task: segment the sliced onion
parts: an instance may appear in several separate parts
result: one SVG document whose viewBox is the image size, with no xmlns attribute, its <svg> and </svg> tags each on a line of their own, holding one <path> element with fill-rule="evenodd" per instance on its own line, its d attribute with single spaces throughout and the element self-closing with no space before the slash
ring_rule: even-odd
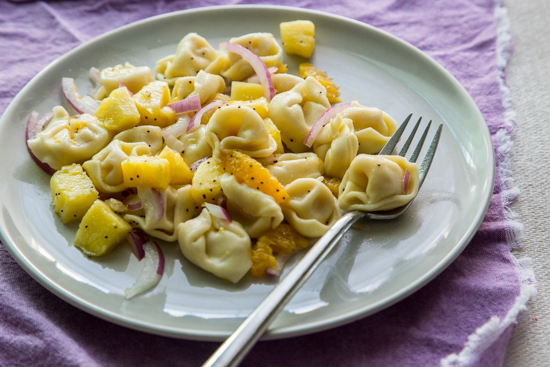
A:
<svg viewBox="0 0 550 367">
<path fill-rule="evenodd" d="M 177 138 L 181 136 L 186 132 L 188 127 L 190 123 L 191 118 L 187 113 L 179 118 L 175 123 L 163 129 L 162 130 L 162 134 L 165 140 L 170 136 Z"/>
<path fill-rule="evenodd" d="M 141 202 L 137 202 L 135 203 L 131 203 L 127 205 L 128 210 L 133 211 L 134 211 L 142 209 L 142 204 Z"/>
<path fill-rule="evenodd" d="M 220 49 L 238 54 L 240 56 L 249 63 L 254 70 L 259 79 L 260 83 L 264 89 L 264 95 L 269 102 L 275 95 L 275 91 L 272 79 L 269 70 L 263 61 L 255 54 L 251 51 L 244 47 L 238 44 L 227 42 L 221 42 L 220 45 Z"/>
<path fill-rule="evenodd" d="M 138 195 L 145 210 L 146 216 L 150 216 L 152 220 L 158 221 L 164 216 L 165 210 L 165 204 L 164 199 L 161 193 L 157 190 L 153 188 L 138 188 Z"/>
<path fill-rule="evenodd" d="M 134 230 L 129 233 L 127 237 L 131 247 L 132 252 L 140 262 L 146 254 L 144 250 L 143 245 L 149 241 L 148 237 L 146 235 L 143 231 L 139 230 Z"/>
<path fill-rule="evenodd" d="M 143 244 L 144 256 L 144 266 L 141 271 L 133 286 L 125 290 L 125 297 L 129 299 L 150 289 L 157 285 L 160 281 L 164 272 L 165 262 L 164 254 L 158 244 L 152 240 Z"/>
<path fill-rule="evenodd" d="M 198 126 L 201 124 L 201 120 L 203 115 L 208 111 L 214 108 L 216 108 L 225 104 L 225 102 L 220 100 L 215 100 L 210 103 L 201 109 L 192 117 L 190 122 L 187 128 L 187 132 L 192 132 L 192 130 L 194 130 L 195 125 Z"/>
<path fill-rule="evenodd" d="M 246 80 L 246 82 L 251 83 L 257 84 L 261 84 L 258 75 L 253 75 Z M 279 68 L 275 66 L 273 67 L 268 68 L 268 70 L 270 74 L 271 75 L 276 73 L 278 69 Z"/>
<path fill-rule="evenodd" d="M 45 125 L 51 121 L 54 115 L 53 112 L 46 114 L 39 120 L 38 119 L 39 113 L 33 110 L 27 121 L 26 127 L 25 138 L 26 142 L 27 150 L 33 161 L 44 171 L 49 175 L 53 175 L 56 170 L 49 166 L 48 164 L 41 161 L 36 157 L 28 145 L 28 140 L 35 138 Z"/>
<path fill-rule="evenodd" d="M 91 79 L 95 86 L 99 86 L 102 85 L 101 78 L 101 74 L 100 70 L 94 67 L 91 67 L 89 71 L 89 75 L 90 81 Z"/>
<path fill-rule="evenodd" d="M 295 253 L 299 251 L 300 250 L 295 250 L 295 251 L 285 254 L 280 254 L 275 256 L 277 267 L 278 268 L 274 268 L 270 267 L 266 269 L 266 274 L 273 276 L 279 276 L 285 264 Z"/>
<path fill-rule="evenodd" d="M 119 83 L 118 87 L 121 88 L 126 88 L 130 96 L 133 96 L 134 95 L 124 83 L 119 82 Z"/>
<path fill-rule="evenodd" d="M 180 114 L 192 111 L 197 111 L 201 109 L 200 95 L 197 94 L 193 96 L 167 105 L 169 107 L 174 110 L 176 114 Z"/>
<path fill-rule="evenodd" d="M 62 89 L 65 96 L 70 105 L 80 114 L 86 113 L 89 114 L 94 114 L 98 107 L 95 108 L 88 103 L 90 103 L 89 99 L 82 99 L 79 95 L 77 91 L 76 87 L 74 83 L 74 79 L 63 77 L 62 80 Z M 88 96 L 92 100 L 94 99 Z"/>
<path fill-rule="evenodd" d="M 410 173 L 408 169 L 406 169 L 404 174 L 403 185 L 403 194 L 406 194 L 407 192 L 410 179 Z"/>
<path fill-rule="evenodd" d="M 216 205 L 208 203 L 205 203 L 205 207 L 207 208 L 211 215 L 212 215 L 218 218 L 228 221 L 228 222 L 232 222 L 232 221 L 227 212 L 223 207 Z"/>
<path fill-rule="evenodd" d="M 195 172 L 198 167 L 198 166 L 211 157 L 206 157 L 198 160 L 189 166 L 192 172 Z"/>
<path fill-rule="evenodd" d="M 314 124 L 310 130 L 304 142 L 305 146 L 311 147 L 318 136 L 323 127 L 333 118 L 338 114 L 348 108 L 352 106 L 349 102 L 344 104 L 337 105 L 325 111 Z"/>
</svg>

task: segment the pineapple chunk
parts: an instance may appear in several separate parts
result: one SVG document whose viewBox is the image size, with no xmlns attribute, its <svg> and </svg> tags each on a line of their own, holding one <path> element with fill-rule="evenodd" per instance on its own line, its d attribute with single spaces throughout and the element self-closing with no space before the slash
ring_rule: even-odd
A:
<svg viewBox="0 0 550 367">
<path fill-rule="evenodd" d="M 54 173 L 51 178 L 50 183 L 52 202 L 55 211 L 60 217 L 63 223 L 67 223 L 80 221 L 87 211 L 98 197 L 98 192 L 90 179 L 78 163 L 63 167 Z"/>
<path fill-rule="evenodd" d="M 270 118 L 264 118 L 264 122 L 269 133 L 271 137 L 275 140 L 277 144 L 277 148 L 274 154 L 280 154 L 284 153 L 284 148 L 283 146 L 280 132 L 276 126 Z"/>
<path fill-rule="evenodd" d="M 280 30 L 284 48 L 287 54 L 295 54 L 306 58 L 310 58 L 313 52 L 315 45 L 315 40 L 314 36 L 315 32 L 315 26 L 311 21 L 305 20 L 295 20 L 297 21 L 284 22 L 280 23 Z"/>
<path fill-rule="evenodd" d="M 262 97 L 252 100 L 236 100 L 228 102 L 228 105 L 234 105 L 243 106 L 251 108 L 257 112 L 263 119 L 269 118 L 269 103 L 265 97 L 263 97 L 263 91 L 262 93 Z"/>
<path fill-rule="evenodd" d="M 162 81 L 154 81 L 143 87 L 138 93 L 134 95 L 134 99 L 137 109 L 140 114 L 140 121 L 142 125 L 153 125 L 162 127 L 166 127 L 173 124 L 175 121 L 175 111 L 166 106 L 170 100 L 170 90 L 168 84 Z"/>
<path fill-rule="evenodd" d="M 135 103 L 127 88 L 124 87 L 113 90 L 109 96 L 109 97 L 103 100 L 94 115 L 96 117 L 104 123 L 105 129 L 117 131 L 127 130 L 136 126 L 140 123 L 140 113 L 139 113 Z"/>
<path fill-rule="evenodd" d="M 260 84 L 241 82 L 237 82 L 235 81 L 231 83 L 231 100 L 249 101 L 258 99 L 264 97 L 264 93 L 263 86 Z"/>
<path fill-rule="evenodd" d="M 162 190 L 166 189 L 170 182 L 170 165 L 167 159 L 156 156 L 130 156 L 129 158 L 121 163 L 124 182 L 127 187 L 150 187 Z"/>
<path fill-rule="evenodd" d="M 193 173 L 183 159 L 182 155 L 169 147 L 165 145 L 165 147 L 158 156 L 158 157 L 166 159 L 169 163 L 170 179 L 170 184 L 177 185 L 181 185 L 190 184 L 192 181 Z"/>
<path fill-rule="evenodd" d="M 102 201 L 97 199 L 85 214 L 79 226 L 74 242 L 75 246 L 81 248 L 84 253 L 91 256 L 100 256 L 109 252 L 117 245 L 125 240 L 132 227 L 117 214 L 106 204 Z"/>
<path fill-rule="evenodd" d="M 221 186 L 220 177 L 225 173 L 221 165 L 217 159 L 212 157 L 200 164 L 195 172 L 192 182 L 191 194 L 194 200 L 199 206 L 203 203 L 206 202 L 214 204 L 218 204 L 223 197 L 223 194 Z"/>
</svg>

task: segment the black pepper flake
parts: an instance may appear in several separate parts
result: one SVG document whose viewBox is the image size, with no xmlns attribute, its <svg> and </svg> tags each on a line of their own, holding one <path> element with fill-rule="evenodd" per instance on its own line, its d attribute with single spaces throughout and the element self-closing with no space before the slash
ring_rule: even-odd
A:
<svg viewBox="0 0 550 367">
<path fill-rule="evenodd" d="M 137 175 L 137 178 L 139 178 L 139 175 Z"/>
<path fill-rule="evenodd" d="M 145 115 L 145 119 L 148 119 L 147 115 L 146 117 Z"/>
<path fill-rule="evenodd" d="M 108 237 L 109 236 L 105 236 L 106 240 Z"/>
<path fill-rule="evenodd" d="M 88 225 L 85 225 L 85 228 L 88 228 Z"/>
<path fill-rule="evenodd" d="M 210 189 L 210 192 L 213 192 L 213 189 Z"/>
<path fill-rule="evenodd" d="M 293 142 L 293 139 L 290 139 L 291 142 Z"/>
<path fill-rule="evenodd" d="M 277 189 L 275 190 L 278 192 L 281 190 Z"/>
<path fill-rule="evenodd" d="M 254 180 L 254 177 L 251 177 L 251 180 Z"/>
<path fill-rule="evenodd" d="M 204 194 L 203 193 L 203 198 L 206 199 L 206 195 Z"/>
<path fill-rule="evenodd" d="M 377 165 L 377 166 L 381 166 L 379 162 Z"/>
<path fill-rule="evenodd" d="M 257 187 L 258 190 L 261 188 Z"/>
<path fill-rule="evenodd" d="M 130 179 L 131 180 L 133 180 L 132 176 Z"/>
</svg>

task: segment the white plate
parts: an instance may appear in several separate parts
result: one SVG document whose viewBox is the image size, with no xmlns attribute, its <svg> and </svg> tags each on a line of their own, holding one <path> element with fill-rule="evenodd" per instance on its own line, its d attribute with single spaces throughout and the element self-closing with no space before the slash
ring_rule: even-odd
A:
<svg viewBox="0 0 550 367">
<path fill-rule="evenodd" d="M 65 105 L 60 86 L 61 76 L 74 77 L 82 94 L 92 87 L 86 74 L 91 66 L 102 68 L 126 62 L 154 67 L 156 60 L 173 53 L 180 39 L 189 32 L 197 32 L 217 47 L 218 42 L 252 32 L 272 32 L 278 39 L 280 21 L 308 19 L 315 23 L 317 45 L 312 62 L 331 76 L 341 89 L 343 101 L 359 100 L 360 104 L 382 108 L 400 122 L 410 113 L 446 124 L 439 149 L 420 195 L 406 216 L 391 222 L 364 222 L 346 235 L 341 244 L 290 302 L 272 325 L 266 338 L 278 338 L 309 333 L 337 326 L 379 311 L 412 293 L 437 275 L 460 254 L 480 224 L 491 196 L 494 177 L 494 155 L 488 129 L 477 107 L 465 90 L 446 70 L 416 48 L 386 33 L 362 23 L 333 15 L 301 9 L 269 6 L 227 6 L 172 13 L 144 20 L 107 33 L 71 51 L 44 69 L 18 94 L 6 111 L 0 123 L 0 146 L 11 157 L 0 161 L 0 170 L 6 179 L 0 181 L 0 226 L 3 241 L 16 260 L 38 281 L 62 299 L 94 315 L 128 327 L 162 335 L 205 340 L 219 340 L 229 335 L 275 285 L 277 281 L 246 279 L 236 286 L 226 283 L 193 266 L 183 258 L 177 246 L 163 245 L 167 259 L 164 278 L 153 291 L 129 301 L 123 297 L 123 290 L 133 284 L 141 266 L 130 253 L 128 246 L 121 246 L 102 259 L 88 259 L 72 245 L 77 226 L 63 226 L 50 208 L 49 179 L 28 157 L 23 138 L 26 118 L 33 109 L 43 114 L 58 104 Z M 296 71 L 298 60 L 284 55 L 292 71 Z"/>
</svg>

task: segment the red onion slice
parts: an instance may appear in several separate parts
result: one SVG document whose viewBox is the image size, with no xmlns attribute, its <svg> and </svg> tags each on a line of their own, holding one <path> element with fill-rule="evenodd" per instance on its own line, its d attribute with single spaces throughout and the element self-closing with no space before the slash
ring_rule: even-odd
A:
<svg viewBox="0 0 550 367">
<path fill-rule="evenodd" d="M 410 173 L 408 169 L 406 169 L 404 174 L 403 183 L 403 194 L 407 194 L 408 187 L 410 179 Z"/>
<path fill-rule="evenodd" d="M 50 175 L 52 175 L 57 171 L 48 165 L 48 164 L 41 161 L 36 157 L 28 145 L 28 140 L 35 138 L 45 125 L 51 121 L 54 115 L 53 112 L 46 114 L 39 120 L 38 119 L 39 113 L 33 110 L 27 121 L 25 135 L 26 144 L 27 150 L 30 156 L 35 163 L 45 172 Z"/>
<path fill-rule="evenodd" d="M 118 87 L 121 88 L 126 88 L 130 96 L 131 96 L 135 95 L 128 89 L 126 85 L 120 82 L 119 83 Z"/>
<path fill-rule="evenodd" d="M 197 94 L 191 97 L 166 105 L 174 110 L 176 114 L 180 114 L 192 111 L 197 111 L 201 109 L 200 95 Z"/>
<path fill-rule="evenodd" d="M 128 235 L 128 241 L 130 244 L 132 252 L 140 262 L 146 254 L 143 247 L 149 240 L 145 233 L 140 230 L 132 230 Z"/>
<path fill-rule="evenodd" d="M 246 82 L 251 83 L 257 84 L 261 84 L 260 81 L 259 77 L 257 75 L 253 75 L 246 80 Z M 268 68 L 268 70 L 270 74 L 271 75 L 276 73 L 278 69 L 279 68 L 275 66 L 273 67 Z"/>
<path fill-rule="evenodd" d="M 343 111 L 348 108 L 352 106 L 349 102 L 344 104 L 341 104 L 328 109 L 324 112 L 314 124 L 310 130 L 304 142 L 305 146 L 311 147 L 318 136 L 322 129 L 330 120 Z"/>
<path fill-rule="evenodd" d="M 275 91 L 272 79 L 269 70 L 263 61 L 255 54 L 251 51 L 244 47 L 238 44 L 227 42 L 221 42 L 220 45 L 220 50 L 232 52 L 237 54 L 247 61 L 251 65 L 259 79 L 260 83 L 264 89 L 264 95 L 269 102 L 275 95 Z"/>
<path fill-rule="evenodd" d="M 214 108 L 216 108 L 223 105 L 226 102 L 219 100 L 215 100 L 210 103 L 201 109 L 192 117 L 190 122 L 187 128 L 187 132 L 191 132 L 194 130 L 195 126 L 200 126 L 202 117 L 206 112 Z"/>
<path fill-rule="evenodd" d="M 165 262 L 164 254 L 158 244 L 152 240 L 144 244 L 143 243 L 144 255 L 144 266 L 132 287 L 126 289 L 124 293 L 126 298 L 129 299 L 146 291 L 156 286 L 160 281 L 164 272 Z"/>
<path fill-rule="evenodd" d="M 70 105 L 80 114 L 86 113 L 90 114 L 94 114 L 98 107 L 94 107 L 89 104 L 90 103 L 89 99 L 81 99 L 77 91 L 73 78 L 68 78 L 64 77 L 62 80 L 62 89 L 65 96 Z M 88 96 L 92 100 L 94 99 Z"/>
<path fill-rule="evenodd" d="M 205 203 L 205 207 L 207 208 L 211 215 L 215 216 L 216 217 L 227 221 L 231 223 L 232 221 L 227 212 L 223 207 L 216 205 L 208 203 Z"/>
<path fill-rule="evenodd" d="M 95 86 L 98 86 L 102 85 L 101 78 L 101 74 L 100 70 L 94 67 L 91 67 L 89 71 L 89 77 L 92 82 L 93 82 Z"/>
<path fill-rule="evenodd" d="M 138 188 L 138 195 L 145 210 L 146 216 L 150 216 L 152 220 L 156 221 L 160 220 L 164 216 L 165 210 L 165 204 L 164 199 L 162 195 L 158 190 L 151 188 Z"/>
<path fill-rule="evenodd" d="M 198 167 L 198 166 L 211 157 L 205 157 L 198 160 L 189 166 L 192 172 L 195 172 Z"/>
</svg>

